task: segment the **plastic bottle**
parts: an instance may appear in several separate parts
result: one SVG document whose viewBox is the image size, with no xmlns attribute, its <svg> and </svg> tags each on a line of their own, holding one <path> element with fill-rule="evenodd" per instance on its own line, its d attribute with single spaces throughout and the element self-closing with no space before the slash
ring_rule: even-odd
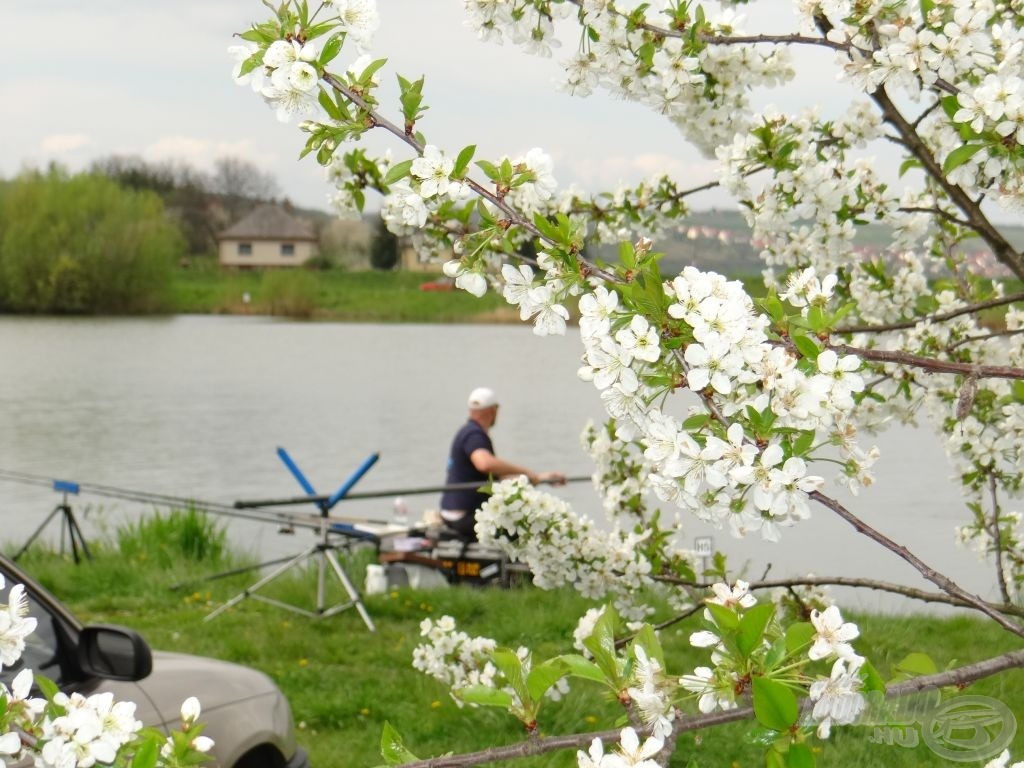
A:
<svg viewBox="0 0 1024 768">
<path fill-rule="evenodd" d="M 394 517 L 396 525 L 408 526 L 408 508 L 404 499 L 400 497 L 394 499 Z"/>
</svg>

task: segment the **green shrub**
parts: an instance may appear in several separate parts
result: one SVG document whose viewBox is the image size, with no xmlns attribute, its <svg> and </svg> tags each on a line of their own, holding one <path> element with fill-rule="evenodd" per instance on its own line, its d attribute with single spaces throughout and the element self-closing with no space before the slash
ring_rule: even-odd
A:
<svg viewBox="0 0 1024 768">
<path fill-rule="evenodd" d="M 108 178 L 89 174 L 70 175 L 56 167 L 45 173 L 26 172 L 0 189 L 0 310 L 57 314 L 153 312 L 164 307 L 166 294 L 171 281 L 174 262 L 184 249 L 179 231 L 166 216 L 160 198 L 151 193 L 126 190 Z"/>
<path fill-rule="evenodd" d="M 266 312 L 270 314 L 296 318 L 311 318 L 317 304 L 316 295 L 316 280 L 312 274 L 303 270 L 276 270 L 266 272 L 263 276 L 261 287 L 262 303 Z"/>
<path fill-rule="evenodd" d="M 214 564 L 223 562 L 226 552 L 226 530 L 205 513 L 190 508 L 186 510 L 171 510 L 165 516 L 158 511 L 152 515 L 119 527 L 116 534 L 117 546 L 121 554 L 130 560 L 145 560 L 166 569 L 184 560 Z"/>
</svg>

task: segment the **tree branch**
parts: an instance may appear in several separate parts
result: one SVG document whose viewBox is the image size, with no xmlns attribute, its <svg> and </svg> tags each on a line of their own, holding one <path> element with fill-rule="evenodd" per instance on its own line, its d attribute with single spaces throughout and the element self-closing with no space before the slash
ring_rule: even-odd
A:
<svg viewBox="0 0 1024 768">
<path fill-rule="evenodd" d="M 830 509 L 853 526 L 855 530 L 869 538 L 895 554 L 913 567 L 926 579 L 948 594 L 965 602 L 971 607 L 986 615 L 1003 628 L 1020 637 L 1024 637 L 1024 628 L 1008 619 L 979 596 L 969 593 L 943 574 L 930 567 L 906 547 L 897 543 L 861 520 L 836 500 L 824 495 L 819 491 L 812 491 L 807 496 Z"/>
<path fill-rule="evenodd" d="M 835 329 L 834 334 L 872 333 L 876 333 L 913 328 L 924 322 L 941 322 L 961 316 L 992 308 L 1014 303 L 1024 300 L 1024 292 L 1020 292 L 1011 295 L 997 298 L 942 313 L 938 313 L 913 320 L 883 325 L 869 325 L 849 326 Z"/>
<path fill-rule="evenodd" d="M 859 577 L 827 576 L 821 577 L 809 576 L 781 579 L 753 581 L 748 584 L 751 590 L 782 588 L 790 588 L 800 586 L 840 586 L 881 591 L 910 598 L 924 602 L 939 603 L 958 607 L 973 608 L 971 603 L 942 592 L 933 592 L 894 583 Z M 1024 618 L 1024 607 L 1015 605 L 1008 600 L 1004 603 L 985 602 L 993 609 L 1003 614 Z M 658 577 L 657 580 L 665 583 L 702 590 L 710 589 L 711 584 L 685 580 L 672 577 Z M 683 620 L 693 614 L 694 610 L 690 610 L 657 627 L 668 626 Z"/>
<path fill-rule="evenodd" d="M 925 170 L 965 215 L 971 228 L 988 244 L 997 259 L 1011 270 L 1019 279 L 1024 279 L 1024 259 L 995 227 L 981 210 L 980 204 L 972 200 L 963 189 L 949 180 L 937 160 L 913 127 L 903 116 L 890 99 L 883 85 L 869 95 L 880 108 L 884 119 L 897 130 L 909 151 L 921 162 Z"/>
<path fill-rule="evenodd" d="M 605 730 L 579 734 L 531 739 L 515 744 L 456 755 L 450 755 L 405 763 L 403 768 L 466 768 L 491 762 L 512 760 L 564 750 L 586 748 L 596 737 L 606 744 L 619 743 L 620 730 Z M 1024 650 L 1017 650 L 940 673 L 915 678 L 886 687 L 886 697 L 893 698 L 917 692 L 925 689 L 952 686 L 963 687 L 972 682 L 1012 669 L 1024 667 Z M 753 716 L 753 707 L 747 706 L 729 710 L 697 715 L 677 715 L 673 724 L 673 734 L 677 736 L 682 733 L 749 719 Z M 802 703 L 802 709 L 809 710 L 810 702 L 806 698 Z"/>
<path fill-rule="evenodd" d="M 843 344 L 830 344 L 827 346 L 838 354 L 848 354 L 855 355 L 865 360 L 876 362 L 890 363 L 917 368 L 933 373 L 947 373 L 985 378 L 1024 379 L 1024 369 L 1011 366 L 995 366 L 945 361 L 904 352 L 861 348 Z"/>
</svg>

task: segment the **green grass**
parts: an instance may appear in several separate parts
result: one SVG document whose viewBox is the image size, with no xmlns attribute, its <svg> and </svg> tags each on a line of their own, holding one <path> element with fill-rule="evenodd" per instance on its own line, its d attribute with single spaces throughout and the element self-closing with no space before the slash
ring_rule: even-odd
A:
<svg viewBox="0 0 1024 768">
<path fill-rule="evenodd" d="M 318 319 L 372 322 L 448 322 L 471 321 L 500 312 L 507 315 L 509 310 L 500 296 L 491 292 L 480 300 L 462 291 L 431 292 L 419 290 L 420 284 L 436 279 L 439 275 L 403 272 L 362 272 L 286 270 L 228 272 L 207 266 L 176 270 L 168 311 L 175 314 L 261 314 Z M 245 294 L 250 298 L 248 306 L 242 301 Z"/>
<path fill-rule="evenodd" d="M 255 574 L 195 584 L 172 592 L 167 586 L 224 570 L 239 562 L 217 546 L 197 553 L 193 537 L 199 520 L 175 515 L 121 530 L 116 541 L 92 543 L 95 560 L 78 566 L 54 554 L 33 549 L 21 562 L 86 621 L 127 624 L 141 631 L 153 647 L 216 657 L 257 667 L 275 679 L 290 699 L 302 742 L 317 767 L 379 765 L 379 738 L 385 721 L 397 727 L 411 751 L 423 757 L 518 742 L 524 737 L 517 722 L 495 710 L 458 709 L 441 685 L 410 667 L 422 618 L 454 615 L 461 630 L 494 638 L 506 646 L 528 645 L 542 659 L 567 650 L 576 619 L 592 604 L 570 590 L 547 592 L 528 587 L 508 590 L 460 588 L 429 591 L 401 590 L 364 599 L 378 631 L 372 634 L 352 609 L 325 620 L 311 620 L 250 599 L 205 624 L 202 619 L 211 610 L 255 580 Z M 1020 647 L 1019 638 L 970 617 L 943 618 L 854 616 L 863 634 L 857 645 L 886 676 L 909 651 L 926 652 L 942 667 L 976 661 Z M 871 728 L 836 729 L 831 740 L 815 747 L 820 766 L 938 766 L 947 764 L 923 746 L 913 749 L 870 743 Z M 764 766 L 764 752 L 752 723 L 741 723 L 682 736 L 672 766 L 684 766 L 691 757 L 701 766 Z M 592 686 L 577 681 L 564 701 L 546 705 L 541 717 L 541 734 L 553 735 L 613 728 L 622 709 Z M 696 627 L 693 618 L 661 633 L 670 670 L 681 674 L 707 662 L 707 653 L 690 648 L 686 639 Z M 1024 671 L 1018 670 L 976 683 L 968 692 L 1001 699 L 1024 721 Z M 274 583 L 265 594 L 312 609 L 315 598 L 315 573 L 311 570 Z M 575 766 L 570 752 L 513 763 L 526 766 Z M 365 549 L 352 554 L 347 570 L 358 585 L 372 553 Z M 334 579 L 328 579 L 330 604 L 348 599 Z M 1014 755 L 1024 758 L 1024 737 L 1016 737 Z M 216 527 L 205 527 L 217 539 Z"/>
</svg>

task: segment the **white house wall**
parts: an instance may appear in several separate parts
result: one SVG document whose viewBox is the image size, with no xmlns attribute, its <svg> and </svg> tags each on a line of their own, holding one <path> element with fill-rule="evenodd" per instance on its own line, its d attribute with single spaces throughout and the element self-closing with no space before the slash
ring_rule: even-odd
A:
<svg viewBox="0 0 1024 768">
<path fill-rule="evenodd" d="M 290 267 L 299 266 L 317 254 L 318 250 L 316 243 L 305 241 L 287 241 L 226 240 L 219 243 L 219 260 L 221 265 L 233 267 Z M 281 256 L 281 245 L 289 243 L 294 246 L 294 256 Z M 251 247 L 251 255 L 239 255 L 239 243 L 249 243 Z"/>
</svg>

